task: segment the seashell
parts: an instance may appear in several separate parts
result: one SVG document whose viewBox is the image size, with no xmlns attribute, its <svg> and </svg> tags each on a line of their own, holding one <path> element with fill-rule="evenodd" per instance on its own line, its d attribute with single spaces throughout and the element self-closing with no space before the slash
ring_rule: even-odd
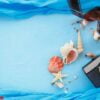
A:
<svg viewBox="0 0 100 100">
<path fill-rule="evenodd" d="M 84 19 L 81 21 L 81 23 L 82 27 L 86 26 L 88 23 L 88 21 Z"/>
<path fill-rule="evenodd" d="M 66 43 L 63 47 L 62 46 L 60 50 L 63 57 L 63 60 L 65 64 L 69 64 L 73 62 L 77 59 L 78 55 L 78 53 L 77 49 L 74 48 L 74 45 L 72 41 L 69 42 L 71 43 Z"/>
<path fill-rule="evenodd" d="M 93 58 L 91 59 L 96 58 L 96 55 L 91 52 L 89 52 L 85 55 L 88 57 Z"/>
<path fill-rule="evenodd" d="M 94 40 L 100 40 L 100 33 L 96 30 L 93 31 L 93 36 Z"/>
<path fill-rule="evenodd" d="M 63 47 L 62 46 L 60 50 L 63 57 L 67 57 L 66 56 L 70 50 L 74 48 L 74 44 L 71 40 L 70 43 L 66 43 Z"/>
<path fill-rule="evenodd" d="M 77 48 L 79 55 L 82 51 L 83 53 L 83 45 L 81 35 L 80 31 L 78 29 L 78 41 Z"/>
<path fill-rule="evenodd" d="M 78 53 L 77 49 L 74 48 L 70 50 L 64 59 L 64 63 L 66 64 L 70 64 L 75 61 L 78 57 Z"/>
<path fill-rule="evenodd" d="M 58 57 L 59 56 L 55 56 L 50 59 L 49 67 L 48 68 L 49 72 L 53 73 L 57 73 L 62 70 L 62 69 L 64 66 L 64 64 L 62 58 Z"/>
</svg>

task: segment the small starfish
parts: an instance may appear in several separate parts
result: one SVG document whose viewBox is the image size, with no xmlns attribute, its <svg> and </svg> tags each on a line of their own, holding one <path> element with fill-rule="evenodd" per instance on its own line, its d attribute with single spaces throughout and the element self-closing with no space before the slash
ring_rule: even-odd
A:
<svg viewBox="0 0 100 100">
<path fill-rule="evenodd" d="M 64 78 L 68 76 L 66 75 L 61 73 L 61 71 L 57 73 L 52 73 L 55 77 L 52 82 L 52 84 L 53 84 L 58 81 L 63 82 L 62 78 Z"/>
</svg>

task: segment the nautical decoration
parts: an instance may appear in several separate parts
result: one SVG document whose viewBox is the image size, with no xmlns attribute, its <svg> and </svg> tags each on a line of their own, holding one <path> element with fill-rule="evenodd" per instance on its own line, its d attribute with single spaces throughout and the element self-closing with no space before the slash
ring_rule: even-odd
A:
<svg viewBox="0 0 100 100">
<path fill-rule="evenodd" d="M 83 19 L 80 24 L 83 26 L 81 27 L 85 27 L 88 23 L 88 21 L 84 19 Z"/>
<path fill-rule="evenodd" d="M 63 57 L 63 60 L 65 64 L 70 64 L 76 60 L 78 56 L 78 52 L 76 48 L 74 48 L 74 44 L 71 40 L 70 43 L 66 43 L 63 47 L 62 46 L 60 50 Z"/>
<path fill-rule="evenodd" d="M 96 55 L 91 52 L 89 52 L 85 55 L 88 57 L 93 58 L 91 59 L 98 57 Z"/>
<path fill-rule="evenodd" d="M 50 59 L 49 64 L 49 65 L 48 69 L 50 73 L 53 73 L 51 74 L 55 77 L 52 81 L 51 84 L 57 86 L 59 88 L 63 88 L 66 93 L 68 92 L 68 88 L 65 87 L 65 83 L 63 82 L 63 78 L 65 78 L 69 76 L 61 73 L 63 72 L 61 72 L 64 67 L 64 64 L 70 64 L 75 61 L 76 61 L 76 60 L 81 52 L 83 51 L 83 46 L 81 37 L 80 32 L 78 29 L 77 33 L 78 31 L 78 44 L 76 49 L 73 42 L 73 41 L 68 42 L 70 43 L 63 44 L 65 45 L 61 47 L 60 50 L 62 57 L 62 58 L 58 56 L 54 56 Z M 76 75 L 73 79 L 66 82 L 67 83 L 69 84 L 70 83 L 77 79 L 77 77 Z"/>
<path fill-rule="evenodd" d="M 91 32 L 92 30 L 94 40 L 100 40 L 100 21 L 97 21 L 97 29 L 95 29 L 91 28 Z"/>
<path fill-rule="evenodd" d="M 64 65 L 62 58 L 58 56 L 53 56 L 50 60 L 49 67 L 48 68 L 49 72 L 53 73 L 57 73 L 62 70 L 62 69 Z"/>
<path fill-rule="evenodd" d="M 81 34 L 79 30 L 77 30 L 78 34 L 78 38 L 77 49 L 79 54 L 83 52 L 84 48 L 83 50 L 83 45 L 82 41 Z"/>
<path fill-rule="evenodd" d="M 100 40 L 100 33 L 96 30 L 93 31 L 93 36 L 94 40 Z"/>
<path fill-rule="evenodd" d="M 80 30 L 82 30 L 90 21 L 94 21 L 96 19 L 90 19 L 93 17 L 87 18 L 86 17 L 88 17 L 89 16 L 85 16 L 85 17 L 85 19 L 76 21 L 75 23 L 72 23 L 72 25 L 76 24 L 80 24 L 81 27 L 78 27 L 78 29 L 74 27 L 74 30 L 76 30 L 78 36 L 77 40 L 78 38 L 77 43 L 77 47 L 75 47 L 73 42 L 71 40 L 69 43 L 63 44 L 65 45 L 61 47 L 60 50 L 62 57 L 62 58 L 58 56 L 55 56 L 50 59 L 49 68 L 48 67 L 49 72 L 51 72 L 55 77 L 52 82 L 52 85 L 54 85 L 60 88 L 63 88 L 64 90 L 64 91 L 68 92 L 68 88 L 65 87 L 65 83 L 63 82 L 63 78 L 67 77 L 69 76 L 61 73 L 61 72 L 64 66 L 64 64 L 70 64 L 75 61 L 76 61 L 77 57 L 78 59 L 79 54 L 80 54 L 84 51 L 83 44 L 83 43 Z M 98 19 L 98 24 L 97 29 L 93 31 L 93 36 L 95 40 L 100 40 L 100 22 Z M 71 83 L 78 78 L 76 75 L 72 78 L 74 79 L 69 80 L 67 79 L 66 83 L 70 84 Z M 96 57 L 96 55 L 90 52 L 86 54 L 87 57 L 94 58 Z M 99 70 L 100 72 L 100 67 Z"/>
<path fill-rule="evenodd" d="M 55 77 L 52 82 L 52 84 L 55 84 L 55 82 L 63 82 L 62 78 L 64 78 L 68 76 L 66 75 L 61 73 L 61 71 L 57 72 L 59 73 L 52 73 Z"/>
</svg>

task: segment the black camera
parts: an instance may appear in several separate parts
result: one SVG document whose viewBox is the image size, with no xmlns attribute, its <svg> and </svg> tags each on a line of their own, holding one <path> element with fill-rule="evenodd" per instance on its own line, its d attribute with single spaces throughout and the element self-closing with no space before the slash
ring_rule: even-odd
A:
<svg viewBox="0 0 100 100">
<path fill-rule="evenodd" d="M 94 85 L 94 86 L 99 88 L 100 86 L 100 56 L 97 57 L 90 62 L 86 65 L 83 67 L 83 70 L 87 76 L 91 81 Z"/>
</svg>

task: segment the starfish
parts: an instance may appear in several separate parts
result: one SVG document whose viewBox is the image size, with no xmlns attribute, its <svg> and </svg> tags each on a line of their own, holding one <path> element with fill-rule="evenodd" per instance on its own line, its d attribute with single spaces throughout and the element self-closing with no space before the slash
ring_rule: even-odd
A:
<svg viewBox="0 0 100 100">
<path fill-rule="evenodd" d="M 52 73 L 55 77 L 52 82 L 52 84 L 56 83 L 58 81 L 63 82 L 63 79 L 61 79 L 67 77 L 67 75 L 66 74 L 62 74 L 61 71 L 57 73 Z"/>
</svg>

